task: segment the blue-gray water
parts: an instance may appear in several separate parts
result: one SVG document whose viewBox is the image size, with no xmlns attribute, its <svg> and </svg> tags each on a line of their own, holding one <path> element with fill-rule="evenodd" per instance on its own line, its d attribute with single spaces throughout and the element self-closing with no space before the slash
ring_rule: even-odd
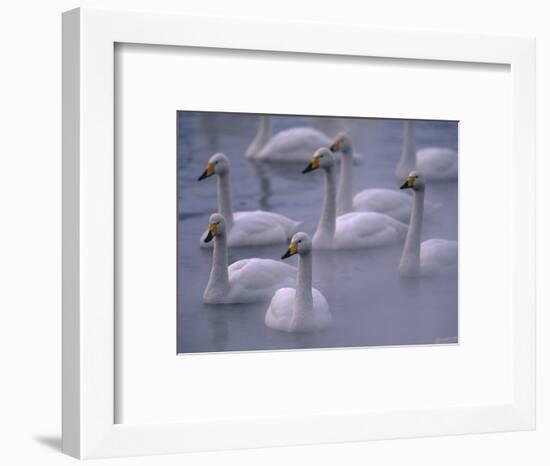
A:
<svg viewBox="0 0 550 466">
<path fill-rule="evenodd" d="M 256 132 L 259 117 L 253 115 L 191 112 L 178 112 L 178 251 L 178 312 L 177 347 L 178 353 L 311 348 L 425 344 L 456 342 L 458 325 L 458 276 L 416 279 L 401 279 L 397 272 L 402 246 L 363 250 L 314 252 L 314 285 L 327 297 L 334 319 L 334 327 L 315 334 L 288 334 L 269 329 L 263 324 L 268 303 L 245 305 L 206 305 L 202 303 L 202 294 L 208 280 L 212 252 L 198 247 L 200 235 L 207 228 L 209 215 L 217 210 L 216 179 L 197 181 L 210 156 L 223 151 L 231 160 L 234 210 L 271 210 L 304 222 L 302 230 L 314 234 L 322 207 L 323 185 L 322 173 L 300 174 L 304 164 L 254 166 L 244 158 L 244 153 Z M 274 134 L 283 129 L 300 125 L 313 126 L 332 136 L 344 128 L 351 136 L 356 150 L 366 155 L 366 160 L 354 169 L 354 193 L 369 187 L 398 188 L 394 170 L 401 153 L 403 122 L 399 120 L 345 119 L 275 116 L 272 121 Z M 444 205 L 424 222 L 423 239 L 436 238 L 457 239 L 457 212 L 458 194 L 456 181 L 428 184 L 425 198 Z M 416 123 L 416 148 L 435 145 L 457 149 L 458 138 L 456 122 L 425 122 Z M 234 248 L 229 251 L 229 263 L 251 256 L 278 259 L 286 251 L 287 243 L 262 248 Z M 294 256 L 288 262 L 296 266 L 297 260 Z"/>
</svg>

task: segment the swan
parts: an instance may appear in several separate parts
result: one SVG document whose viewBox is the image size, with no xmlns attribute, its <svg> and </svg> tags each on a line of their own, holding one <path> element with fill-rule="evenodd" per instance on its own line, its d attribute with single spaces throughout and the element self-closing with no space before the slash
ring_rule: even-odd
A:
<svg viewBox="0 0 550 466">
<path fill-rule="evenodd" d="M 404 223 L 408 222 L 412 206 L 412 197 L 404 193 L 389 189 L 377 188 L 365 189 L 353 196 L 352 183 L 352 161 L 353 149 L 351 139 L 345 132 L 337 134 L 330 147 L 331 152 L 340 152 L 342 155 L 337 196 L 337 215 L 342 215 L 349 212 L 356 211 L 372 211 L 382 213 L 390 216 Z M 427 213 L 431 213 L 439 208 L 439 205 L 430 202 L 426 202 L 426 206 Z"/>
<path fill-rule="evenodd" d="M 249 159 L 271 162 L 287 163 L 308 162 L 313 152 L 320 147 L 328 147 L 331 142 L 331 138 L 315 128 L 303 126 L 290 128 L 279 132 L 272 137 L 271 117 L 268 115 L 261 115 L 257 133 L 244 155 Z M 354 154 L 354 162 L 360 162 L 364 157 L 359 154 Z"/>
<path fill-rule="evenodd" d="M 401 158 L 395 172 L 396 177 L 400 180 L 405 180 L 412 170 L 417 170 L 421 171 L 427 180 L 450 180 L 457 179 L 458 175 L 458 161 L 457 152 L 449 148 L 435 147 L 424 148 L 417 151 L 415 146 L 414 125 L 413 121 L 404 121 L 404 138 Z"/>
<path fill-rule="evenodd" d="M 313 244 L 314 248 L 329 249 L 364 248 L 388 245 L 401 241 L 405 236 L 407 228 L 405 224 L 387 215 L 375 212 L 352 212 L 336 217 L 336 195 L 335 162 L 334 156 L 328 148 L 321 148 L 316 151 L 312 160 L 302 173 L 307 173 L 322 167 L 325 174 L 325 188 L 324 205 L 317 229 L 313 238 Z"/>
<path fill-rule="evenodd" d="M 296 268 L 282 262 L 269 259 L 252 258 L 240 260 L 233 263 L 228 267 L 227 234 L 226 222 L 221 214 L 215 213 L 210 216 L 208 230 L 204 242 L 211 242 L 214 238 L 214 247 L 212 259 L 212 266 L 208 283 L 203 294 L 203 302 L 209 304 L 249 303 L 269 300 L 279 287 L 293 285 L 297 273 Z"/>
<path fill-rule="evenodd" d="M 458 242 L 442 239 L 431 239 L 420 243 L 424 203 L 425 181 L 420 171 L 413 170 L 409 175 L 407 179 L 400 189 L 412 189 L 414 202 L 407 234 L 399 267 L 400 275 L 407 276 L 429 275 L 449 273 L 457 270 L 458 258 Z"/>
<path fill-rule="evenodd" d="M 247 159 L 256 159 L 258 154 L 261 150 L 270 140 L 272 136 L 272 129 L 271 118 L 266 115 L 261 115 L 257 132 L 253 140 L 247 149 L 245 155 Z"/>
<path fill-rule="evenodd" d="M 282 288 L 276 291 L 266 312 L 265 319 L 266 326 L 275 330 L 290 332 L 310 332 L 322 330 L 331 326 L 333 321 L 329 306 L 325 298 L 320 291 L 312 287 L 312 243 L 310 238 L 306 233 L 300 232 L 293 236 L 289 248 L 281 259 L 285 259 L 295 254 L 299 254 L 298 273 L 296 284 L 296 288 Z"/>
<path fill-rule="evenodd" d="M 223 153 L 217 153 L 210 158 L 206 168 L 198 179 L 200 181 L 214 175 L 218 176 L 218 210 L 225 219 L 228 231 L 228 245 L 233 247 L 240 246 L 258 246 L 286 242 L 295 232 L 300 223 L 282 215 L 260 210 L 233 213 L 231 198 L 230 167 L 229 159 Z M 201 237 L 201 246 L 208 247 L 208 243 L 204 242 L 207 232 Z"/>
</svg>

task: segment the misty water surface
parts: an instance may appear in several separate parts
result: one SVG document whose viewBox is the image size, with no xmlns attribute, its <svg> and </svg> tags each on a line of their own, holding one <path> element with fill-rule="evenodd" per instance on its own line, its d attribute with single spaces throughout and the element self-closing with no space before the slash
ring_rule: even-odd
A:
<svg viewBox="0 0 550 466">
<path fill-rule="evenodd" d="M 190 112 L 178 112 L 178 181 L 179 203 L 178 309 L 177 349 L 179 353 L 284 349 L 452 343 L 457 341 L 458 315 L 458 276 L 416 279 L 401 279 L 397 272 L 402 246 L 362 250 L 314 252 L 314 283 L 327 299 L 334 317 L 334 327 L 318 334 L 287 334 L 264 327 L 264 316 L 269 303 L 242 305 L 206 305 L 202 303 L 202 294 L 208 280 L 212 252 L 199 247 L 200 234 L 207 228 L 209 215 L 217 210 L 215 178 L 197 182 L 210 156 L 223 151 L 231 160 L 234 210 L 271 210 L 304 222 L 302 230 L 312 235 L 316 228 L 323 202 L 323 180 L 321 170 L 302 176 L 303 164 L 255 166 L 245 159 L 244 153 L 256 132 L 259 117 L 252 115 Z M 313 118 L 274 116 L 273 132 L 299 125 L 313 126 L 332 136 L 344 129 L 351 135 L 355 150 L 366 155 L 365 161 L 354 169 L 354 192 L 370 187 L 399 188 L 393 173 L 401 152 L 403 121 L 397 120 Z M 442 203 L 442 209 L 424 221 L 423 240 L 435 237 L 457 240 L 457 182 L 428 183 L 425 200 Z M 426 122 L 416 123 L 416 148 L 436 145 L 457 149 L 457 124 L 453 122 Z M 259 248 L 235 248 L 229 250 L 229 262 L 251 257 L 278 259 L 286 251 L 287 243 Z M 297 266 L 297 257 L 291 257 L 288 262 Z"/>
</svg>

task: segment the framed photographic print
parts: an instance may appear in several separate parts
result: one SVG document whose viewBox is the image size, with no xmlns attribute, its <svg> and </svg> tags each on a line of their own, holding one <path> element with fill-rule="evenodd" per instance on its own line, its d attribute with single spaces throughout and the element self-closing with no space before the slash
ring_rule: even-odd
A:
<svg viewBox="0 0 550 466">
<path fill-rule="evenodd" d="M 322 24 L 197 17 L 134 12 L 77 9 L 63 15 L 63 451 L 80 458 L 152 454 L 531 429 L 534 425 L 534 217 L 534 44 L 533 39 L 385 30 Z"/>
<path fill-rule="evenodd" d="M 458 343 L 458 181 L 458 122 L 346 118 L 180 111 L 178 115 L 178 353 Z M 370 181 L 372 188 L 356 189 L 352 186 Z M 416 184 L 409 187 L 407 179 L 412 172 Z M 422 230 L 431 240 L 421 245 Z M 286 252 L 288 245 L 296 244 L 296 251 Z M 298 292 L 307 295 L 299 306 Z M 416 157 L 421 168 L 412 168 Z M 296 233 L 301 239 L 291 242 Z M 425 146 L 417 152 L 416 144 Z M 289 264 L 280 261 L 282 255 Z"/>
</svg>

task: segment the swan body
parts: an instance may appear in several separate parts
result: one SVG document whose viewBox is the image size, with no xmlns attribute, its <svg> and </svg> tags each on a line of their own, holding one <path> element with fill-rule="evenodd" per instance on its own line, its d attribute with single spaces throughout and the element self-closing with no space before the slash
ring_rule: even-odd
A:
<svg viewBox="0 0 550 466">
<path fill-rule="evenodd" d="M 336 217 L 336 189 L 334 167 L 334 156 L 328 149 L 322 148 L 317 150 L 311 162 L 303 171 L 303 174 L 321 167 L 325 173 L 325 188 L 324 205 L 318 226 L 313 238 L 313 247 L 321 249 L 344 249 L 378 247 L 398 243 L 405 237 L 407 229 L 405 224 L 385 214 L 374 212 L 350 212 Z"/>
<path fill-rule="evenodd" d="M 376 212 L 353 212 L 337 217 L 335 227 L 335 232 L 331 249 L 345 249 L 360 248 L 379 247 L 397 243 L 401 241 L 405 237 L 406 229 L 406 225 L 398 221 L 387 215 Z M 323 247 L 321 241 L 318 247 Z"/>
<path fill-rule="evenodd" d="M 339 133 L 334 140 L 330 148 L 332 152 L 340 151 L 341 157 L 340 174 L 337 195 L 337 215 L 342 215 L 349 212 L 356 211 L 367 211 L 376 212 L 388 215 L 404 223 L 408 223 L 412 206 L 412 197 L 404 193 L 389 189 L 377 188 L 365 189 L 353 196 L 352 181 L 352 161 L 353 149 L 351 140 L 347 134 L 343 133 Z M 427 213 L 431 213 L 439 208 L 439 205 L 426 202 Z"/>
<path fill-rule="evenodd" d="M 451 273 L 457 270 L 458 262 L 458 242 L 442 239 L 431 239 L 420 243 L 424 202 L 425 182 L 420 172 L 415 170 L 411 172 L 401 189 L 413 189 L 414 204 L 399 268 L 400 274 L 404 276 L 435 275 L 441 275 Z"/>
<path fill-rule="evenodd" d="M 259 246 L 286 242 L 296 231 L 300 223 L 280 214 L 264 211 L 233 212 L 231 196 L 230 169 L 230 161 L 224 154 L 218 153 L 211 157 L 203 174 L 199 177 L 199 181 L 217 174 L 218 182 L 218 211 L 224 217 L 228 233 L 227 243 L 229 247 L 252 246 Z M 201 237 L 201 247 L 211 247 L 211 243 L 204 241 L 208 233 L 206 230 Z"/>
<path fill-rule="evenodd" d="M 310 312 L 296 312 L 297 291 L 293 288 L 280 288 L 275 294 L 266 313 L 265 322 L 266 326 L 275 330 L 290 332 L 311 332 L 326 329 L 332 325 L 332 317 L 329 306 L 325 298 L 320 291 L 314 288 L 311 290 L 312 294 L 312 304 Z"/>
<path fill-rule="evenodd" d="M 256 210 L 258 211 L 240 212 L 234 213 L 234 222 L 229 233 L 228 244 L 229 247 L 251 246 L 260 246 L 286 242 L 296 229 L 300 223 L 292 220 L 282 215 L 266 211 Z M 204 231 L 201 240 L 203 243 L 208 231 Z M 207 245 L 202 247 L 208 247 L 208 242 Z"/>
<path fill-rule="evenodd" d="M 271 137 L 271 125 L 270 116 L 263 115 L 260 120 L 258 131 L 254 139 L 246 152 L 246 158 L 267 162 L 288 163 L 307 163 L 310 159 L 313 152 L 320 147 L 328 147 L 332 140 L 322 132 L 314 128 L 305 126 L 290 128 L 279 132 Z M 361 161 L 363 157 L 358 153 L 354 159 L 357 162 Z"/>
<path fill-rule="evenodd" d="M 435 147 L 424 148 L 417 151 L 414 138 L 414 123 L 411 121 L 405 121 L 404 132 L 404 139 L 402 153 L 400 161 L 395 171 L 396 177 L 400 180 L 406 179 L 410 172 L 414 170 L 420 171 L 426 180 L 436 180 L 440 181 L 457 179 L 458 175 L 458 161 L 457 152 L 449 148 Z"/>
<path fill-rule="evenodd" d="M 228 260 L 226 234 L 227 233 L 225 220 L 221 214 L 216 213 L 210 217 L 208 234 L 204 241 L 211 242 L 214 238 L 214 247 L 211 272 L 208 283 L 203 295 L 203 301 L 208 304 L 248 303 L 266 301 L 272 297 L 276 290 L 283 286 L 288 286 L 295 282 L 296 268 L 282 262 L 269 259 L 250 258 L 237 261 L 227 267 Z"/>
<path fill-rule="evenodd" d="M 421 249 L 420 254 L 422 271 L 424 275 L 432 275 L 438 273 L 446 274 L 451 273 L 457 270 L 458 244 L 456 241 L 441 239 L 430 239 L 421 243 Z"/>
<path fill-rule="evenodd" d="M 376 188 L 362 190 L 353 197 L 352 206 L 354 211 L 372 211 L 386 214 L 403 223 L 408 223 L 409 221 L 413 203 L 412 197 L 404 193 L 393 191 L 388 189 Z M 425 201 L 425 206 L 426 214 L 430 215 L 440 208 L 440 204 Z"/>
<path fill-rule="evenodd" d="M 312 244 L 308 235 L 304 233 L 298 233 L 293 236 L 289 249 L 282 258 L 286 258 L 299 253 L 298 276 L 295 288 L 280 288 L 274 295 L 266 312 L 265 319 L 266 326 L 275 330 L 290 332 L 313 332 L 322 330 L 331 326 L 333 321 L 328 302 L 319 290 L 312 288 Z"/>
<path fill-rule="evenodd" d="M 306 162 L 310 159 L 311 155 L 316 149 L 330 144 L 330 138 L 318 130 L 310 127 L 296 127 L 284 130 L 278 133 L 258 152 L 257 159 L 266 161 L 287 162 Z"/>
</svg>

